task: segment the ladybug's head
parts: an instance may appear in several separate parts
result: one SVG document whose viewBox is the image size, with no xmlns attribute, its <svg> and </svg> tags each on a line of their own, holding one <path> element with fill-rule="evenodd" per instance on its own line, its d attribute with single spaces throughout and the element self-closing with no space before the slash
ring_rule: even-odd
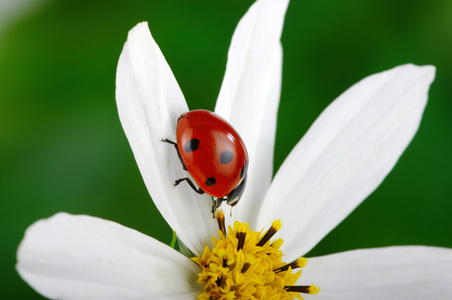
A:
<svg viewBox="0 0 452 300">
<path fill-rule="evenodd" d="M 245 189 L 247 177 L 246 174 L 242 180 L 236 188 L 229 193 L 226 197 L 227 204 L 231 206 L 235 206 L 239 201 Z"/>
<path fill-rule="evenodd" d="M 230 192 L 226 197 L 227 204 L 231 206 L 235 206 L 237 204 L 241 197 L 245 189 L 247 178 L 248 161 L 245 161 L 245 164 L 242 169 L 240 173 L 240 178 L 243 178 L 242 179 L 235 189 Z"/>
</svg>

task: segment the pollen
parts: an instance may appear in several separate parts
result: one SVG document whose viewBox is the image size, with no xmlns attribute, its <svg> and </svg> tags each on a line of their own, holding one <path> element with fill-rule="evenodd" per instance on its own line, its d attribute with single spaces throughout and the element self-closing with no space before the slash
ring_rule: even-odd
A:
<svg viewBox="0 0 452 300">
<path fill-rule="evenodd" d="M 211 300 L 215 299 L 228 300 L 237 299 L 241 300 L 250 299 L 265 299 L 274 300 L 303 299 L 301 294 L 319 294 L 320 288 L 314 284 L 310 285 L 295 285 L 301 275 L 301 270 L 294 270 L 305 268 L 308 259 L 302 257 L 290 263 L 281 262 L 283 255 L 280 249 L 283 243 L 283 239 L 278 239 L 273 242 L 269 241 L 282 225 L 279 220 L 274 221 L 269 229 L 265 232 L 256 232 L 249 228 L 249 224 L 236 221 L 233 227 L 229 226 L 226 233 L 223 211 L 218 211 L 216 217 L 219 227 L 219 238 L 212 237 L 214 246 L 212 251 L 207 245 L 199 256 L 191 259 L 202 269 L 198 275 L 198 283 L 204 285 L 203 292 L 196 298 L 200 300 Z"/>
</svg>

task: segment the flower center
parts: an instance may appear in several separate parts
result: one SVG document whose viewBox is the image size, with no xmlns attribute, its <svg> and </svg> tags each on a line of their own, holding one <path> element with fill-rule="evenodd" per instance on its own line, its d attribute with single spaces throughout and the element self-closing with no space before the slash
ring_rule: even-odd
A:
<svg viewBox="0 0 452 300">
<path fill-rule="evenodd" d="M 201 267 L 201 271 L 198 275 L 198 283 L 204 284 L 204 290 L 196 299 L 226 299 L 295 299 L 303 299 L 300 293 L 317 294 L 321 289 L 315 285 L 305 286 L 295 285 L 301 274 L 301 270 L 292 274 L 293 269 L 302 268 L 307 264 L 307 259 L 302 257 L 288 264 L 281 261 L 283 255 L 280 248 L 283 243 L 281 238 L 270 243 L 271 237 L 282 227 L 279 220 L 273 222 L 269 230 L 264 234 L 248 228 L 249 224 L 236 221 L 232 229 L 229 225 L 227 234 L 223 214 L 220 210 L 216 216 L 219 226 L 220 239 L 213 238 L 214 247 L 211 252 L 207 245 L 200 257 L 195 257 L 191 259 Z"/>
</svg>

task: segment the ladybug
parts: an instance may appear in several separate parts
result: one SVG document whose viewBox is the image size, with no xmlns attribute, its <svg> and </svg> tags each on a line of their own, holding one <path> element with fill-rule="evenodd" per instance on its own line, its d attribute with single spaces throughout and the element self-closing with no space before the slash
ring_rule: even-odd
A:
<svg viewBox="0 0 452 300">
<path fill-rule="evenodd" d="M 185 180 L 193 190 L 200 194 L 206 193 L 213 197 L 212 208 L 213 214 L 223 201 L 232 207 L 236 205 L 240 199 L 246 186 L 248 163 L 248 153 L 245 144 L 237 132 L 228 122 L 218 115 L 208 110 L 194 110 L 182 114 L 178 117 L 176 133 L 177 143 L 167 139 L 161 140 L 174 145 L 183 168 L 189 173 L 198 186 L 198 189 L 189 177 L 175 180 L 174 187 Z"/>
</svg>

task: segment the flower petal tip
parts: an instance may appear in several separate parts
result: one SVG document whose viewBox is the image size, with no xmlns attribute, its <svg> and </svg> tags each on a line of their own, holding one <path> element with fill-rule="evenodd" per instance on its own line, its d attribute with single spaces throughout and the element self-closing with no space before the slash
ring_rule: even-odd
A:
<svg viewBox="0 0 452 300">
<path fill-rule="evenodd" d="M 129 29 L 128 35 L 127 42 L 130 42 L 130 40 L 138 41 L 138 42 L 143 39 L 147 39 L 147 35 L 151 35 L 148 24 L 146 21 L 143 21 L 134 26 L 130 31 Z"/>
<path fill-rule="evenodd" d="M 420 72 L 424 73 L 425 78 L 432 82 L 435 77 L 436 71 L 436 67 L 433 65 L 425 65 L 421 66 L 409 63 L 409 64 L 402 65 L 399 67 L 407 69 L 407 71 L 416 72 Z"/>
<path fill-rule="evenodd" d="M 433 65 L 428 65 L 421 67 L 425 70 L 427 77 L 428 75 L 429 79 L 430 77 L 432 82 L 436 75 L 436 67 Z"/>
</svg>

